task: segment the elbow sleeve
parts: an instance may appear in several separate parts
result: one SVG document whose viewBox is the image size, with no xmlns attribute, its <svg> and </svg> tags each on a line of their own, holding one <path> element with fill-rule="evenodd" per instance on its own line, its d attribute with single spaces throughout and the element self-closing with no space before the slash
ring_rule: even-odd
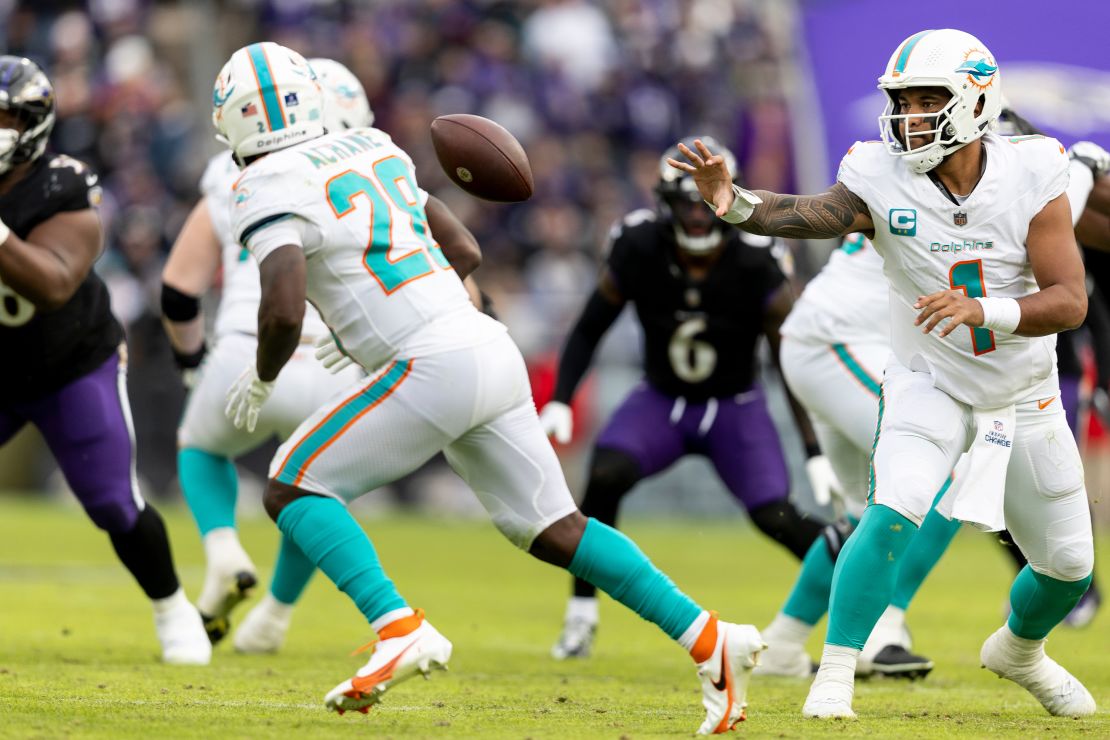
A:
<svg viewBox="0 0 1110 740">
<path fill-rule="evenodd" d="M 163 315 L 171 321 L 178 322 L 190 321 L 198 316 L 200 311 L 200 302 L 198 297 L 185 294 L 169 285 L 163 283 L 161 295 L 161 306 Z"/>
</svg>

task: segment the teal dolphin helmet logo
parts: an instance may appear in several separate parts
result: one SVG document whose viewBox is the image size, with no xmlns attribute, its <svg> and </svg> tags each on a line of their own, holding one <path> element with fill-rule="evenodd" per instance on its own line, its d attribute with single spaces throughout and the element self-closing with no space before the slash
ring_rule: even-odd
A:
<svg viewBox="0 0 1110 740">
<path fill-rule="evenodd" d="M 998 70 L 997 66 L 991 65 L 981 59 L 972 61 L 970 60 L 963 63 L 960 67 L 955 70 L 957 73 L 964 72 L 968 73 L 979 81 L 989 78 Z"/>
<path fill-rule="evenodd" d="M 981 90 L 989 87 L 993 84 L 998 67 L 987 53 L 981 49 L 971 49 L 965 53 L 964 62 L 953 71 L 957 74 L 966 73 L 968 82 Z"/>
<path fill-rule="evenodd" d="M 230 80 L 230 75 L 219 77 L 213 90 L 213 108 L 221 108 L 225 104 L 235 90 L 235 86 L 234 82 Z"/>
</svg>

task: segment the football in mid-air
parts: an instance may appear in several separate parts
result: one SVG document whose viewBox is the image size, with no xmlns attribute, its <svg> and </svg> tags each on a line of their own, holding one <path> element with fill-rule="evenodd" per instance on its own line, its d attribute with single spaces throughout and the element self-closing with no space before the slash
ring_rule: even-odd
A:
<svg viewBox="0 0 1110 740">
<path fill-rule="evenodd" d="M 522 146 L 510 132 L 492 120 L 471 114 L 451 114 L 438 117 L 431 123 L 431 136 L 437 157 L 447 176 L 467 193 L 485 200 L 500 202 L 520 202 L 528 199 L 533 194 L 533 177 L 527 156 Z"/>
</svg>

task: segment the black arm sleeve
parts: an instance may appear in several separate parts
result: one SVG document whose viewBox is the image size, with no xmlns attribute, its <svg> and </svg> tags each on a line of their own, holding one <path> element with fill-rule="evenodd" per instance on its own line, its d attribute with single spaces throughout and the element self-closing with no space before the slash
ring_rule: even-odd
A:
<svg viewBox="0 0 1110 740">
<path fill-rule="evenodd" d="M 589 366 L 596 347 L 605 333 L 622 311 L 624 305 L 617 305 L 605 299 L 597 289 L 589 299 L 578 321 L 570 333 L 559 363 L 558 374 L 553 400 L 567 404 L 571 402 L 574 392 Z"/>
</svg>

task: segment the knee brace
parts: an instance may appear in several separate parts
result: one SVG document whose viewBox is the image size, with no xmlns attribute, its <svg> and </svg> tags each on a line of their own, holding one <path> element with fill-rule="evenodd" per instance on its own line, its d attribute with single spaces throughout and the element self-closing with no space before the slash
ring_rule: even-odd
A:
<svg viewBox="0 0 1110 740">
<path fill-rule="evenodd" d="M 822 532 L 822 526 L 818 521 L 799 512 L 789 500 L 780 500 L 749 511 L 749 515 L 752 521 L 759 530 L 781 544 L 789 550 L 800 560 L 804 558 L 806 553 L 812 544 Z"/>
<path fill-rule="evenodd" d="M 604 448 L 596 449 L 591 465 L 589 482 L 580 507 L 583 514 L 609 525 L 615 524 L 617 511 L 622 497 L 642 478 L 638 462 L 631 456 L 621 451 Z"/>
</svg>

